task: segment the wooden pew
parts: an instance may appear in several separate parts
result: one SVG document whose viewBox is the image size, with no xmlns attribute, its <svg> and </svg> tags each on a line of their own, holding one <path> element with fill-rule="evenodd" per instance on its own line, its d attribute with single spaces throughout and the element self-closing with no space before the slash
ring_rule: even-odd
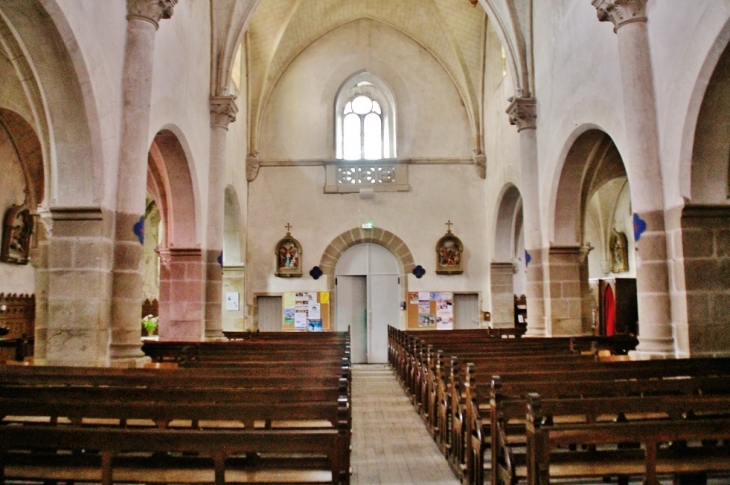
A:
<svg viewBox="0 0 730 485">
<path fill-rule="evenodd" d="M 346 461 L 342 457 L 345 431 L 336 429 L 268 430 L 252 429 L 234 430 L 149 428 L 136 429 L 122 428 L 95 428 L 79 426 L 29 426 L 0 426 L 0 450 L 4 452 L 2 480 L 15 477 L 47 480 L 96 481 L 106 485 L 114 482 L 151 483 L 185 482 L 198 483 L 255 482 L 266 471 L 261 467 L 248 469 L 232 467 L 230 458 L 252 452 L 278 454 L 305 453 L 324 456 L 329 467 L 329 477 L 320 477 L 311 483 L 347 483 Z M 13 449 L 29 451 L 49 448 L 74 452 L 51 457 L 60 459 L 44 461 L 47 466 L 29 466 L 23 455 L 19 455 L 18 465 L 14 467 L 7 452 Z M 279 473 L 274 480 L 278 483 L 302 483 L 302 469 L 289 474 Z M 84 456 L 84 450 L 97 450 L 98 456 Z M 184 453 L 196 453 L 194 459 Z M 237 461 L 246 464 L 245 457 Z M 148 455 L 139 457 L 140 452 Z"/>
<path fill-rule="evenodd" d="M 272 480 L 273 467 L 281 467 L 275 482 L 349 484 L 349 455 L 351 416 L 349 401 L 349 360 L 344 357 L 348 339 L 311 339 L 311 348 L 329 357 L 312 361 L 288 360 L 293 354 L 284 348 L 297 340 L 272 344 L 259 343 L 222 351 L 223 359 L 243 357 L 236 367 L 216 366 L 207 368 L 133 369 L 0 366 L 0 415 L 4 420 L 0 430 L 3 469 L 9 478 L 50 480 L 150 482 L 208 482 Z M 70 450 L 71 454 L 37 453 L 36 448 Z M 255 353 L 270 355 L 267 363 Z M 188 463 L 194 463 L 188 473 L 184 472 Z"/>
<path fill-rule="evenodd" d="M 730 445 L 708 442 L 730 439 L 730 401 L 729 397 L 679 396 L 577 399 L 545 401 L 533 393 L 528 395 L 526 428 L 527 436 L 526 473 L 528 485 L 549 484 L 551 475 L 566 478 L 584 478 L 623 475 L 643 475 L 645 485 L 659 485 L 658 475 L 704 474 L 708 472 L 730 472 Z M 640 418 L 597 422 L 595 416 L 615 414 L 626 417 L 633 413 L 640 413 Z M 585 416 L 585 422 L 559 423 L 558 415 Z M 557 451 L 558 447 L 574 446 L 587 445 L 587 450 Z M 628 442 L 641 444 L 641 449 L 625 450 L 621 445 Z M 689 413 L 700 415 L 695 419 L 686 419 Z M 646 418 L 648 412 L 662 417 Z"/>
<path fill-rule="evenodd" d="M 551 399 L 586 399 L 612 397 L 617 398 L 637 396 L 712 395 L 730 395 L 730 368 L 726 375 L 702 376 L 701 364 L 694 366 L 685 364 L 688 368 L 680 374 L 698 374 L 700 376 L 675 378 L 662 371 L 654 373 L 641 362 L 632 362 L 638 369 L 633 372 L 622 364 L 619 371 L 609 374 L 600 369 L 592 375 L 583 371 L 577 373 L 569 372 L 562 375 L 562 379 L 511 381 L 509 375 L 492 377 L 490 402 L 485 406 L 485 397 L 476 391 L 486 386 L 474 386 L 474 366 L 469 366 L 465 386 L 465 433 L 468 440 L 466 444 L 465 480 L 469 483 L 481 483 L 485 450 L 491 448 L 492 481 L 513 473 L 508 464 L 512 462 L 507 456 L 511 453 L 505 448 L 508 443 L 524 443 L 524 416 L 525 396 L 531 392 L 538 392 Z M 659 366 L 659 361 L 649 361 Z"/>
</svg>

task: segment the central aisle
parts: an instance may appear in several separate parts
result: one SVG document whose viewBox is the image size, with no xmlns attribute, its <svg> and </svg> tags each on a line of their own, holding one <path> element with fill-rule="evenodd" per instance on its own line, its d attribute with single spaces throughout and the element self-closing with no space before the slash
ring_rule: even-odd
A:
<svg viewBox="0 0 730 485">
<path fill-rule="evenodd" d="M 351 463 L 353 472 L 351 485 L 396 484 L 419 484 L 460 485 L 434 441 L 429 435 L 423 422 L 416 412 L 387 365 L 354 365 L 352 372 L 352 411 L 353 427 Z"/>
</svg>

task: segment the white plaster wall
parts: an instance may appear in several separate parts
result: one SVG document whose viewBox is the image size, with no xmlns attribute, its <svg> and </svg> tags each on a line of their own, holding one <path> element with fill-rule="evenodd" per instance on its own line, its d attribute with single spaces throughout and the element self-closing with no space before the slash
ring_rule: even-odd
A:
<svg viewBox="0 0 730 485">
<path fill-rule="evenodd" d="M 246 49 L 244 41 L 243 56 L 241 64 L 241 85 L 237 91 L 231 82 L 231 88 L 237 97 L 236 103 L 238 108 L 236 121 L 230 124 L 228 128 L 225 182 L 226 186 L 232 185 L 236 193 L 240 210 L 239 221 L 241 256 L 241 260 L 245 259 L 246 250 L 245 245 L 246 240 L 245 235 L 247 220 L 247 203 L 248 185 L 246 177 L 246 158 L 248 151 L 248 136 L 247 101 L 248 97 Z M 238 261 L 234 263 L 241 263 L 244 261 Z"/>
<path fill-rule="evenodd" d="M 261 159 L 333 159 L 335 155 L 333 120 L 334 99 L 339 88 L 346 79 L 360 71 L 367 70 L 383 79 L 394 92 L 397 114 L 397 158 L 422 157 L 471 157 L 472 144 L 466 112 L 453 82 L 440 63 L 419 44 L 400 32 L 382 23 L 368 19 L 361 19 L 344 25 L 323 36 L 313 43 L 294 60 L 280 79 L 265 108 L 261 126 L 259 150 Z"/>
<path fill-rule="evenodd" d="M 324 171 L 323 167 L 296 167 L 262 168 L 257 179 L 248 187 L 252 210 L 249 214 L 248 247 L 246 270 L 249 299 L 255 293 L 277 293 L 289 291 L 327 291 L 326 277 L 315 280 L 308 275 L 309 270 L 320 263 L 323 252 L 336 236 L 371 220 L 375 226 L 391 232 L 403 240 L 412 252 L 416 264 L 422 265 L 428 273 L 420 280 L 408 275 L 408 291 L 482 291 L 488 272 L 488 261 L 485 256 L 487 242 L 483 181 L 477 177 L 471 165 L 416 165 L 410 167 L 411 192 L 391 193 L 376 193 L 373 200 L 361 200 L 358 194 L 335 195 L 323 193 Z M 435 275 L 435 243 L 447 232 L 445 222 L 450 219 L 454 224 L 451 229 L 464 243 L 464 275 Z M 293 225 L 291 233 L 303 245 L 303 278 L 275 278 L 275 244 L 285 235 L 287 222 Z"/>
<path fill-rule="evenodd" d="M 623 101 L 617 40 L 611 24 L 598 22 L 595 8 L 588 2 L 569 0 L 556 0 L 549 2 L 533 2 L 534 17 L 541 20 L 534 23 L 535 75 L 537 107 L 537 135 L 539 175 L 541 182 L 540 202 L 544 244 L 547 246 L 554 233 L 554 203 L 562 165 L 569 150 L 576 138 L 589 128 L 600 128 L 611 136 L 625 161 L 626 135 L 623 120 Z"/>
</svg>

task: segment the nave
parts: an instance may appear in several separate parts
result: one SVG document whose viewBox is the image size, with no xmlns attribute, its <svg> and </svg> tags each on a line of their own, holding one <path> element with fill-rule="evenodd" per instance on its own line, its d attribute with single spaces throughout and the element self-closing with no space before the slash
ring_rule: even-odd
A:
<svg viewBox="0 0 730 485">
<path fill-rule="evenodd" d="M 458 485 L 459 481 L 455 477 L 434 441 L 430 438 L 421 420 L 396 380 L 392 370 L 386 365 L 355 365 L 352 370 L 352 413 L 353 427 L 351 464 L 352 470 L 351 485 L 398 484 L 443 485 Z"/>
</svg>

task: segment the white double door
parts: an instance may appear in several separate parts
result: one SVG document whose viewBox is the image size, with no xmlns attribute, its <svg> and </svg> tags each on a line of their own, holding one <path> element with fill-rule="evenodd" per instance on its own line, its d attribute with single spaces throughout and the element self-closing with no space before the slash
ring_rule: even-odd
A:
<svg viewBox="0 0 730 485">
<path fill-rule="evenodd" d="M 336 279 L 335 296 L 336 302 L 335 325 L 337 330 L 344 331 L 349 327 L 351 332 L 351 357 L 353 363 L 387 363 L 387 325 L 400 326 L 400 281 L 397 260 L 386 248 L 372 244 L 361 244 L 348 249 L 340 258 L 335 271 Z"/>
</svg>

